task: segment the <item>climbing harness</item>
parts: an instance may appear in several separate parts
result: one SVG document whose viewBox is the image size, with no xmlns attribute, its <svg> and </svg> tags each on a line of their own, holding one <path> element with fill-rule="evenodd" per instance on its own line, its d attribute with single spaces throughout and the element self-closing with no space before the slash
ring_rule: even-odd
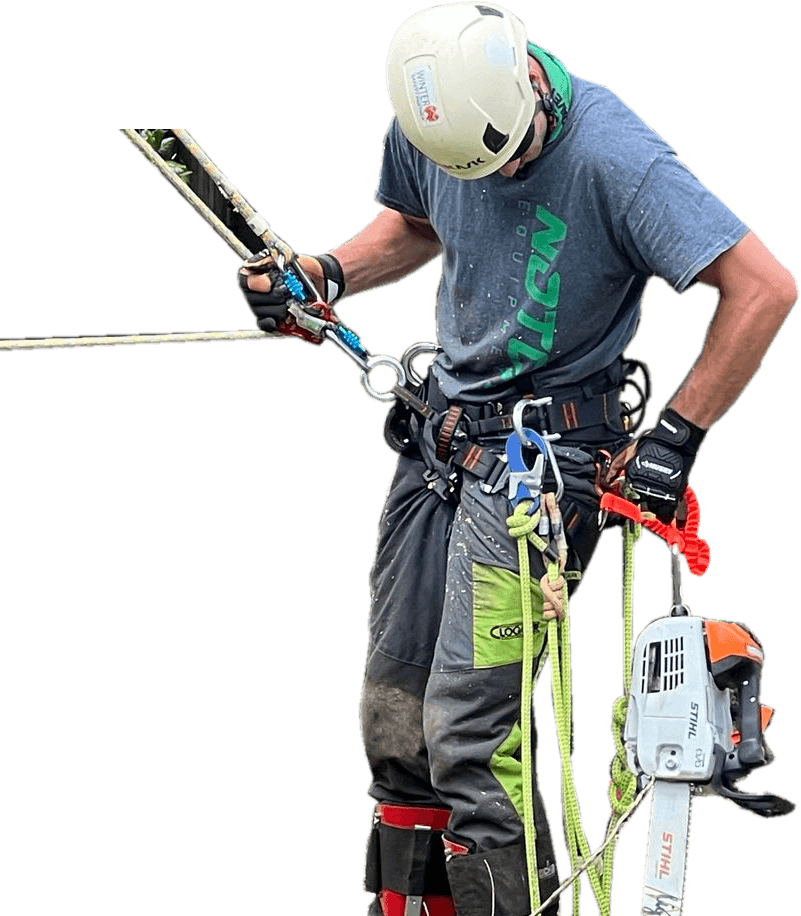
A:
<svg viewBox="0 0 801 916">
<path fill-rule="evenodd" d="M 424 390 L 424 381 L 413 365 L 419 357 L 439 353 L 439 347 L 430 343 L 414 343 L 398 360 L 391 356 L 370 354 L 356 333 L 342 324 L 328 303 L 322 302 L 293 249 L 281 239 L 185 129 L 121 129 L 123 133 L 243 261 L 263 251 L 272 256 L 291 295 L 287 318 L 272 332 L 252 330 L 63 337 L 0 340 L 0 350 L 47 349 L 127 344 L 256 339 L 296 336 L 315 344 L 331 339 L 361 370 L 361 384 L 372 398 L 393 404 L 385 426 L 386 440 L 401 453 L 417 439 L 423 426 L 435 430 L 435 453 L 439 466 L 426 472 L 428 485 L 444 499 L 452 498 L 458 485 L 458 473 L 465 472 L 480 480 L 484 492 L 498 492 L 506 483 L 510 471 L 507 454 L 500 456 L 480 443 L 483 438 L 509 434 L 516 428 L 512 408 L 520 396 L 493 404 L 491 414 L 450 404 L 432 407 Z M 605 370 L 599 382 L 590 381 L 549 399 L 529 399 L 520 411 L 536 407 L 541 426 L 554 434 L 594 426 L 622 432 L 623 422 L 642 414 L 644 395 L 650 390 L 646 372 L 644 390 L 632 377 L 642 364 L 627 360 L 615 365 L 614 379 Z M 640 402 L 631 408 L 621 402 L 621 391 L 630 384 L 640 395 Z M 383 389 L 375 381 L 379 370 L 388 370 L 393 382 Z"/>
</svg>

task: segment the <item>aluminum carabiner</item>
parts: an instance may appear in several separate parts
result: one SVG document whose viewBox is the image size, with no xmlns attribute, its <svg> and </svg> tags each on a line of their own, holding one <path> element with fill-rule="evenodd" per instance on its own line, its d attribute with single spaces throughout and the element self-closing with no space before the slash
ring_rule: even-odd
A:
<svg viewBox="0 0 801 916">
<path fill-rule="evenodd" d="M 547 444 L 537 433 L 530 429 L 521 429 L 524 439 L 516 431 L 510 435 L 506 441 L 505 453 L 509 470 L 509 479 L 508 498 L 514 509 L 522 500 L 530 499 L 532 503 L 531 512 L 536 511 L 540 505 L 547 449 Z M 539 452 L 531 469 L 526 465 L 523 455 L 524 443 L 527 448 L 537 448 Z"/>
<path fill-rule="evenodd" d="M 514 434 L 520 443 L 529 448 L 538 448 L 551 464 L 557 488 L 556 493 L 557 504 L 561 499 L 564 492 L 564 484 L 553 449 L 552 443 L 560 438 L 560 433 L 549 433 L 544 428 L 541 434 L 536 433 L 532 430 L 523 426 L 524 415 L 527 410 L 547 406 L 553 402 L 550 396 L 537 399 L 531 399 L 523 398 L 516 403 L 512 415 Z"/>
</svg>

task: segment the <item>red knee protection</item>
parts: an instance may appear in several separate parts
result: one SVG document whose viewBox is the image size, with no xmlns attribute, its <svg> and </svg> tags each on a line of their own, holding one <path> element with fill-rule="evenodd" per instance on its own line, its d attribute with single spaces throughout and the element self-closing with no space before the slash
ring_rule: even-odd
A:
<svg viewBox="0 0 801 916">
<path fill-rule="evenodd" d="M 400 829 L 427 829 L 441 831 L 446 829 L 450 816 L 450 810 L 442 808 L 407 806 L 384 804 L 379 804 L 376 808 L 376 816 L 380 822 Z"/>
<path fill-rule="evenodd" d="M 382 890 L 379 895 L 380 904 L 383 916 L 426 916 L 455 916 L 455 909 L 452 897 L 448 896 L 426 895 L 419 897 L 406 896 L 387 890 Z"/>
<path fill-rule="evenodd" d="M 376 808 L 373 838 L 368 859 L 368 889 L 378 894 L 383 916 L 455 916 L 455 910 L 447 880 L 442 839 L 450 814 L 448 809 L 380 804 Z"/>
</svg>

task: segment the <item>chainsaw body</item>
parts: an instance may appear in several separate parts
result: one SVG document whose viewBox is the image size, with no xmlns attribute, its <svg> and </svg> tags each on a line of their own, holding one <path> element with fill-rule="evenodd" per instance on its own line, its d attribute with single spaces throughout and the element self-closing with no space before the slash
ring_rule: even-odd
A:
<svg viewBox="0 0 801 916">
<path fill-rule="evenodd" d="M 649 778 L 692 783 L 697 789 L 707 787 L 765 816 L 786 813 L 787 802 L 770 795 L 751 796 L 733 789 L 733 783 L 755 767 L 769 763 L 773 758 L 764 740 L 764 731 L 773 711 L 759 703 L 760 677 L 764 655 L 756 637 L 739 624 L 679 615 L 657 619 L 642 632 L 635 646 L 631 694 L 624 738 L 630 768 L 645 781 Z"/>
</svg>

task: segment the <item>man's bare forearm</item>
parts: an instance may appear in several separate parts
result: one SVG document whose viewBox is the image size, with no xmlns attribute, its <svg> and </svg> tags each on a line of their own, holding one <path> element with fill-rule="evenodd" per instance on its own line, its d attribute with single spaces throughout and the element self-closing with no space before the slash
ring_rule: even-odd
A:
<svg viewBox="0 0 801 916">
<path fill-rule="evenodd" d="M 769 253 L 754 235 L 749 234 L 737 245 L 698 276 L 702 281 L 717 288 L 720 293 L 720 301 L 698 360 L 669 405 L 683 417 L 703 428 L 709 428 L 734 402 L 758 369 L 763 357 L 796 299 L 796 289 L 792 277 Z"/>
<path fill-rule="evenodd" d="M 438 255 L 442 249 L 432 228 L 426 221 L 411 218 L 386 208 L 365 229 L 352 239 L 332 251 L 341 264 L 344 272 L 347 291 L 349 295 L 392 282 L 410 274 Z"/>
</svg>

